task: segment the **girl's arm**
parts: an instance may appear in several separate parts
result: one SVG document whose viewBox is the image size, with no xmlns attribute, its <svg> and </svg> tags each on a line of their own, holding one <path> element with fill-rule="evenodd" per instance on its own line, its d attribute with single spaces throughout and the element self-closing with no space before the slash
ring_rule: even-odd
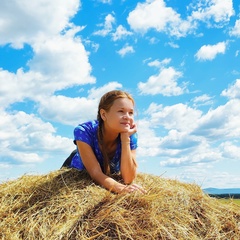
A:
<svg viewBox="0 0 240 240">
<path fill-rule="evenodd" d="M 135 179 L 136 175 L 137 168 L 136 157 L 136 150 L 131 150 L 130 147 L 130 139 L 122 141 L 121 142 L 122 151 L 121 154 L 121 165 L 120 169 L 123 180 L 125 184 L 130 184 Z"/>
<path fill-rule="evenodd" d="M 125 185 L 120 183 L 116 181 L 112 178 L 103 173 L 99 163 L 96 158 L 94 153 L 92 149 L 88 144 L 81 141 L 76 141 L 79 152 L 83 163 L 87 171 L 93 180 L 100 185 L 109 190 L 116 193 L 121 193 L 132 192 L 138 190 L 143 192 L 144 190 L 139 186 L 135 184 L 131 185 Z"/>
<path fill-rule="evenodd" d="M 136 150 L 131 150 L 130 145 L 130 136 L 137 131 L 136 126 L 137 125 L 133 125 L 133 127 L 127 132 L 121 133 L 121 145 L 122 149 L 121 156 L 121 173 L 125 184 L 129 184 L 135 179 L 136 175 L 137 168 L 136 155 Z"/>
</svg>

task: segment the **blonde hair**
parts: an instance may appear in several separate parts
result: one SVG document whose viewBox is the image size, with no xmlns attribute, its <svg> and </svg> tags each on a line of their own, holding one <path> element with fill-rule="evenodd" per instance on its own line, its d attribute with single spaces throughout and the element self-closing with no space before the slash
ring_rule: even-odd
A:
<svg viewBox="0 0 240 240">
<path fill-rule="evenodd" d="M 115 100 L 121 98 L 126 98 L 130 99 L 133 103 L 133 106 L 135 103 L 133 97 L 128 93 L 124 91 L 120 90 L 115 90 L 105 93 L 101 98 L 98 106 L 98 110 L 97 119 L 99 123 L 98 130 L 98 139 L 100 144 L 102 148 L 103 158 L 104 156 L 103 169 L 104 173 L 108 175 L 110 174 L 110 168 L 109 159 L 107 154 L 106 149 L 103 143 L 103 124 L 104 122 L 102 118 L 101 117 L 100 110 L 103 109 L 106 111 L 109 111 Z"/>
</svg>

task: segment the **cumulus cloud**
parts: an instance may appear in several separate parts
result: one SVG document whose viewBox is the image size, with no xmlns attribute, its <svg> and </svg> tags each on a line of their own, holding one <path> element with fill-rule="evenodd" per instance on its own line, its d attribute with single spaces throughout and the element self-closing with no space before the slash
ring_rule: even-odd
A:
<svg viewBox="0 0 240 240">
<path fill-rule="evenodd" d="M 101 96 L 107 92 L 115 89 L 121 89 L 123 87 L 121 83 L 115 82 L 108 82 L 108 83 L 102 86 L 103 87 L 96 88 L 94 87 L 89 90 L 89 96 L 87 96 L 91 99 L 99 99 L 100 101 Z"/>
<path fill-rule="evenodd" d="M 125 46 L 118 51 L 116 52 L 122 57 L 123 57 L 128 54 L 133 53 L 135 52 L 133 47 L 128 45 Z"/>
<path fill-rule="evenodd" d="M 151 103 L 149 107 L 146 112 L 146 114 L 150 115 L 150 119 L 151 123 L 155 126 L 160 126 L 158 125 L 164 126 L 164 128 L 169 130 L 174 129 L 179 131 L 190 132 L 197 127 L 197 123 L 201 117 L 202 113 L 201 111 L 190 107 L 186 105 L 181 103 L 170 106 L 163 107 L 162 105 L 159 105 L 155 103 Z"/>
<path fill-rule="evenodd" d="M 130 26 L 134 31 L 146 33 L 150 29 L 155 29 L 156 31 L 169 33 L 171 35 L 179 37 L 185 35 L 188 30 L 192 27 L 190 23 L 181 19 L 179 14 L 169 6 L 168 8 L 163 0 L 148 0 L 143 3 L 138 3 L 136 7 L 133 11 L 129 13 L 127 20 Z"/>
<path fill-rule="evenodd" d="M 101 2 L 105 4 L 111 4 L 112 2 L 112 0 L 98 0 Z"/>
<path fill-rule="evenodd" d="M 11 161 L 14 163 L 34 163 L 43 161 L 52 154 L 69 153 L 72 149 L 72 140 L 59 136 L 51 123 L 40 120 L 41 114 L 47 119 L 71 123 L 71 118 L 67 115 L 66 111 L 69 107 L 84 103 L 87 107 L 95 104 L 90 101 L 85 102 L 78 98 L 70 102 L 70 98 L 53 95 L 58 91 L 66 89 L 77 85 L 90 84 L 95 83 L 95 79 L 91 74 L 91 66 L 88 59 L 89 55 L 77 34 L 83 28 L 75 26 L 69 22 L 70 18 L 79 10 L 80 2 L 76 0 L 71 0 L 67 2 L 60 0 L 60 2 L 40 0 L 36 1 L 24 0 L 20 2 L 13 0 L 9 6 L 9 1 L 1 1 L 0 18 L 1 27 L 0 30 L 0 45 L 12 44 L 8 47 L 22 48 L 24 44 L 28 44 L 32 51 L 32 56 L 26 64 L 14 72 L 10 72 L 0 68 L 0 126 L 1 130 L 0 139 L 0 147 L 1 151 L 0 156 L 2 162 Z M 11 112 L 11 104 L 24 102 L 26 100 L 31 100 L 35 108 L 31 110 L 33 114 L 28 114 L 22 111 Z M 66 114 L 65 119 L 62 113 L 60 115 L 60 110 Z"/>
<path fill-rule="evenodd" d="M 177 80 L 181 77 L 182 77 L 182 73 L 180 71 L 176 71 L 173 67 L 169 67 L 167 68 L 162 68 L 159 73 L 158 75 L 154 75 L 150 76 L 147 82 L 139 82 L 138 86 L 138 90 L 139 88 L 141 94 L 148 94 L 152 95 L 161 94 L 164 96 L 177 96 L 182 94 L 186 91 L 185 86 L 182 87 L 178 86 Z"/>
<path fill-rule="evenodd" d="M 51 121 L 61 122 L 61 123 L 66 125 L 75 126 L 80 123 L 95 119 L 97 118 L 97 110 L 99 101 L 102 95 L 107 92 L 111 90 L 123 88 L 121 84 L 116 82 L 109 82 L 109 83 L 99 88 L 93 88 L 89 90 L 89 95 L 86 97 L 78 97 L 74 98 L 68 97 L 61 95 L 54 95 L 47 98 L 43 98 L 39 100 L 39 108 L 38 110 L 42 117 Z"/>
<path fill-rule="evenodd" d="M 234 15 L 233 5 L 232 0 L 228 0 L 224 1 L 220 0 L 211 0 L 207 1 L 198 1 L 198 2 L 191 5 L 191 6 L 193 8 L 193 11 L 191 16 L 194 20 L 209 21 L 211 18 L 214 22 L 218 23 L 223 22 L 227 22 L 231 19 L 229 18 Z M 195 8 L 196 10 L 195 12 L 194 10 Z"/>
<path fill-rule="evenodd" d="M 230 98 L 228 99 L 232 99 L 236 98 L 240 99 L 240 79 L 237 79 L 234 84 L 230 85 L 229 88 L 222 91 L 221 95 Z"/>
<path fill-rule="evenodd" d="M 1 86 L 0 93 L 1 93 L 0 100 L 0 105 L 5 108 L 10 104 L 17 101 L 22 101 L 27 98 L 36 101 L 43 96 L 48 96 L 54 93 L 55 91 L 71 87 L 75 85 L 80 85 L 88 83 L 95 83 L 95 78 L 91 76 L 91 66 L 88 60 L 88 55 L 79 39 L 69 36 L 63 35 L 65 36 L 56 36 L 47 40 L 33 43 L 34 57 L 28 62 L 29 70 L 25 72 L 22 68 L 17 70 L 16 75 L 5 70 L 0 70 L 0 82 Z M 56 40 L 59 44 L 55 44 Z M 7 82 L 10 84 L 5 84 Z"/>
<path fill-rule="evenodd" d="M 203 94 L 203 95 L 195 97 L 192 101 L 193 101 L 193 105 L 196 107 L 198 106 L 202 106 L 211 105 L 213 102 L 213 97 L 210 96 L 206 94 Z"/>
<path fill-rule="evenodd" d="M 220 42 L 214 45 L 203 45 L 198 51 L 195 55 L 196 59 L 199 61 L 213 60 L 218 54 L 224 54 L 226 50 L 227 44 L 226 42 Z"/>
<path fill-rule="evenodd" d="M 183 37 L 194 32 L 197 28 L 199 22 L 206 22 L 210 26 L 215 25 L 216 27 L 220 27 L 225 24 L 229 22 L 230 17 L 234 15 L 232 0 L 223 1 L 219 0 L 199 1 L 197 3 L 191 4 L 187 7 L 189 15 L 184 20 L 172 7 L 167 7 L 165 2 L 162 0 L 147 0 L 142 3 L 138 3 L 136 7 L 133 11 L 129 13 L 127 20 L 130 26 L 133 30 L 137 32 L 146 33 L 148 30 L 153 29 L 159 32 L 163 32 L 170 35 L 170 36 Z"/>
<path fill-rule="evenodd" d="M 171 62 L 171 59 L 169 58 L 165 58 L 165 59 L 161 61 L 157 60 L 151 61 L 148 63 L 148 66 L 153 67 L 161 68 L 167 65 Z"/>
<path fill-rule="evenodd" d="M 108 14 L 105 18 L 105 20 L 104 24 L 101 24 L 99 25 L 104 27 L 103 28 L 94 32 L 94 33 L 92 34 L 101 36 L 103 37 L 109 34 L 113 29 L 113 25 L 115 22 L 115 18 L 112 14 Z"/>
<path fill-rule="evenodd" d="M 231 29 L 230 34 L 232 36 L 240 37 L 240 19 L 239 19 L 235 22 L 235 26 Z"/>
<path fill-rule="evenodd" d="M 240 128 L 239 124 L 240 120 L 240 111 L 239 113 L 240 100 L 238 99 L 233 99 L 229 101 L 224 105 L 221 105 L 215 109 L 210 110 L 200 119 L 198 123 L 198 127 L 193 131 L 193 134 L 198 135 L 205 136 L 205 138 L 212 140 L 223 139 L 221 140 L 238 137 L 240 134 Z"/>
<path fill-rule="evenodd" d="M 46 99 L 43 98 L 39 103 L 39 114 L 46 119 L 53 121 L 60 122 L 63 124 L 74 126 L 82 122 L 88 121 L 96 118 L 97 112 L 96 113 L 97 106 L 97 102 L 94 98 L 90 100 L 84 97 L 71 98 L 65 96 L 59 95 L 57 96 L 51 96 Z"/>
<path fill-rule="evenodd" d="M 152 105 L 150 110 L 148 109 L 145 121 L 141 120 L 141 127 L 146 129 L 142 132 L 143 136 L 139 133 L 139 140 L 143 141 L 140 147 L 141 156 L 154 156 L 158 158 L 161 166 L 162 167 L 194 166 L 212 163 L 223 159 L 222 152 L 218 147 L 213 147 L 205 137 L 204 135 L 197 135 L 193 134 L 194 130 L 197 128 L 202 117 L 202 113 L 199 111 L 192 109 L 189 110 L 188 114 L 180 112 L 182 109 L 177 105 L 173 105 L 170 111 L 167 107 Z M 160 137 L 156 133 L 160 128 L 162 133 L 166 131 L 165 136 Z M 151 138 L 147 139 L 150 133 Z"/>
<path fill-rule="evenodd" d="M 52 1 L 51 3 L 44 0 L 34 1 L 24 0 L 21 2 L 15 1 L 11 6 L 5 0 L 1 3 L 0 16 L 1 27 L 0 32 L 0 43 L 11 43 L 19 46 L 24 43 L 28 43 L 32 49 L 33 55 L 31 59 L 27 62 L 27 67 L 18 69 L 15 74 L 0 68 L 0 108 L 6 109 L 11 103 L 24 101 L 24 99 L 30 99 L 37 102 L 43 96 L 47 97 L 56 91 L 68 88 L 76 85 L 80 85 L 88 83 L 95 83 L 95 78 L 91 76 L 91 66 L 88 59 L 88 54 L 83 45 L 80 38 L 74 35 L 82 29 L 68 23 L 69 19 L 75 14 L 79 7 L 79 1 L 71 0 L 67 3 L 63 1 L 57 3 L 60 7 L 56 8 L 56 2 Z M 12 29 L 16 27 L 16 32 Z M 63 29 L 68 26 L 68 30 Z"/>
<path fill-rule="evenodd" d="M 95 83 L 95 78 L 90 75 L 92 69 L 88 59 L 88 54 L 85 49 L 81 42 L 80 38 L 72 36 L 67 34 L 67 35 L 50 38 L 46 41 L 36 42 L 33 46 L 34 51 L 35 55 L 33 59 L 29 61 L 28 65 L 33 72 L 39 72 L 44 75 L 51 79 L 51 86 L 46 86 L 53 91 L 66 88 L 75 85 L 80 85 L 88 83 Z M 59 42 L 56 46 L 55 42 Z"/>
<path fill-rule="evenodd" d="M 155 141 L 149 141 L 147 148 L 152 149 L 152 153 L 149 153 L 159 158 L 160 164 L 163 167 L 189 166 L 199 164 L 207 164 L 226 159 L 238 159 L 239 145 L 238 137 L 240 134 L 240 126 L 239 128 L 240 117 L 239 108 L 240 104 L 239 99 L 231 99 L 229 102 L 214 109 L 209 110 L 206 114 L 199 110 L 182 103 L 169 106 L 165 106 L 161 104 L 152 103 L 145 113 L 146 115 L 146 120 L 145 125 L 149 127 L 153 125 L 151 135 L 155 137 Z M 211 97 L 203 95 L 194 99 L 198 102 L 205 101 L 211 101 Z M 160 131 L 163 132 L 165 136 L 159 137 L 156 133 Z M 218 144 L 219 139 L 221 139 L 222 144 Z M 157 144 L 157 149 L 153 150 Z"/>
<path fill-rule="evenodd" d="M 163 167 L 170 167 L 187 166 L 196 165 L 194 166 L 200 165 L 207 164 L 218 161 L 222 159 L 222 155 L 220 151 L 216 148 L 215 149 L 209 145 L 204 143 L 199 142 L 199 145 L 194 147 L 192 151 L 187 154 L 182 154 L 182 156 L 173 157 L 168 159 L 169 160 L 161 161 L 160 164 Z"/>
<path fill-rule="evenodd" d="M 160 154 L 161 150 L 160 146 L 161 142 L 161 137 L 157 136 L 157 135 L 151 125 L 151 122 L 146 118 L 147 119 L 142 119 L 138 121 L 137 122 L 139 142 L 138 152 L 137 150 L 138 155 L 142 157 L 147 156 L 156 156 Z"/>
<path fill-rule="evenodd" d="M 80 2 L 76 0 L 70 0 L 67 2 L 63 0 L 55 1 L 37 0 L 39 1 L 24 0 L 20 1 L 16 0 L 12 0 L 10 5 L 8 0 L 1 1 L 0 16 L 0 21 L 1 25 L 0 30 L 0 45 L 10 43 L 17 48 L 22 48 L 24 43 L 30 43 L 36 41 L 40 37 L 48 35 L 52 36 L 57 34 L 61 31 L 68 26 L 69 19 L 76 13 L 80 6 Z"/>
<path fill-rule="evenodd" d="M 0 139 L 0 157 L 3 162 L 7 159 L 10 159 L 15 162 L 32 163 L 37 162 L 44 161 L 47 156 L 46 152 L 52 153 L 55 152 L 69 152 L 72 147 L 72 140 L 68 139 L 68 138 L 57 135 L 55 130 L 53 126 L 48 122 L 44 122 L 39 118 L 32 114 L 28 114 L 24 112 L 20 111 L 12 114 L 1 111 L 0 118 L 0 126 L 1 130 Z"/>
<path fill-rule="evenodd" d="M 112 34 L 113 41 L 116 41 L 123 38 L 127 36 L 131 36 L 133 33 L 129 31 L 125 30 L 127 29 L 121 25 L 119 25 L 116 30 L 117 31 Z"/>
<path fill-rule="evenodd" d="M 234 144 L 234 142 L 233 142 L 228 141 L 224 142 L 220 144 L 220 148 L 222 149 L 223 155 L 224 157 L 232 159 L 239 160 L 240 156 L 240 148 L 239 146 Z"/>
</svg>

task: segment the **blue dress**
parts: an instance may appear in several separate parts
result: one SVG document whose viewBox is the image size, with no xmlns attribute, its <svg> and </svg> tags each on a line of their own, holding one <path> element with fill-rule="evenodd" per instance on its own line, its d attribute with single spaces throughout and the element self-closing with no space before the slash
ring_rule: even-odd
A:
<svg viewBox="0 0 240 240">
<path fill-rule="evenodd" d="M 95 121 L 91 121 L 81 124 L 78 125 L 74 130 L 74 141 L 75 145 L 77 140 L 81 141 L 86 143 L 91 146 L 92 149 L 103 171 L 103 155 L 99 147 L 99 143 L 97 134 L 98 128 L 98 122 L 96 119 Z M 110 172 L 113 173 L 118 173 L 120 170 L 121 148 L 121 144 L 120 137 L 118 137 L 117 142 L 117 148 L 113 158 L 111 159 L 110 160 Z M 82 160 L 78 151 L 77 151 L 73 157 L 70 166 L 71 167 L 81 170 L 85 169 L 85 166 L 83 164 Z M 136 133 L 130 136 L 130 149 L 133 150 L 137 148 L 137 135 Z"/>
</svg>

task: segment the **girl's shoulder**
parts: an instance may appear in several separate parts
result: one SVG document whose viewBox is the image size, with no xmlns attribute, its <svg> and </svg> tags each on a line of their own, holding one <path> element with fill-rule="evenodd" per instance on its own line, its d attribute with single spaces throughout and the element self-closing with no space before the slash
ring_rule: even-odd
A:
<svg viewBox="0 0 240 240">
<path fill-rule="evenodd" d="M 89 121 L 82 123 L 75 127 L 74 132 L 77 131 L 81 131 L 86 132 L 84 131 L 91 132 L 95 132 L 97 130 L 98 126 L 98 121 L 96 120 L 92 120 L 94 121 Z"/>
<path fill-rule="evenodd" d="M 74 130 L 74 142 L 75 144 L 77 139 L 78 140 L 88 143 L 90 146 L 97 138 L 97 132 L 98 122 L 96 121 L 89 121 L 78 125 Z"/>
<path fill-rule="evenodd" d="M 84 123 L 77 125 L 80 126 L 87 128 L 96 129 L 98 126 L 98 121 L 96 120 L 92 120 L 94 121 L 88 121 Z"/>
</svg>

